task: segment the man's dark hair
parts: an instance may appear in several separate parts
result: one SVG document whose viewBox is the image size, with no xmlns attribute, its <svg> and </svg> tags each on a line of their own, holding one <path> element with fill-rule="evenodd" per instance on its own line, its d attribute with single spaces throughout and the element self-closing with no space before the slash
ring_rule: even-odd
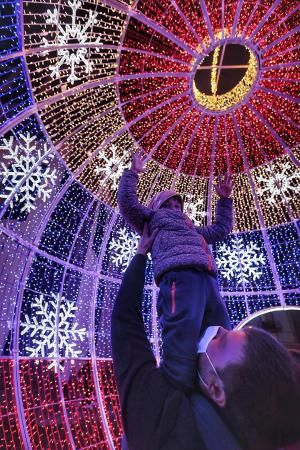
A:
<svg viewBox="0 0 300 450">
<path fill-rule="evenodd" d="M 270 334 L 260 329 L 252 327 L 243 328 L 246 335 L 245 355 L 241 363 L 231 365 L 219 372 L 224 384 L 227 398 L 227 402 L 223 410 L 224 418 L 233 429 L 246 449 L 257 450 L 271 450 L 280 448 L 295 442 L 300 436 L 299 420 L 300 416 L 300 384 L 295 362 L 285 347 L 281 344 Z"/>
</svg>

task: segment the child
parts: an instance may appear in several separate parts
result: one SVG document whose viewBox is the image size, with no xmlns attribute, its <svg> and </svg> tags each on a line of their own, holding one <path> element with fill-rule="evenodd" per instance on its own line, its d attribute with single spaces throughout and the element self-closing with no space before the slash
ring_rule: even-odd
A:
<svg viewBox="0 0 300 450">
<path fill-rule="evenodd" d="M 180 195 L 170 190 L 162 191 L 151 200 L 148 207 L 140 205 L 136 192 L 139 173 L 144 172 L 144 162 L 135 154 L 132 162 L 131 169 L 124 171 L 120 181 L 118 196 L 119 209 L 124 218 L 141 235 L 146 220 L 151 234 L 155 228 L 159 230 L 152 247 L 151 253 L 155 280 L 160 289 L 157 305 L 158 315 L 162 328 L 163 353 L 165 370 L 178 386 L 188 389 L 193 389 L 196 381 L 197 344 L 202 330 L 211 325 L 220 325 L 226 328 L 231 328 L 228 314 L 219 292 L 216 265 L 208 245 L 224 239 L 230 233 L 232 225 L 232 201 L 229 197 L 232 190 L 232 184 L 230 174 L 226 174 L 223 182 L 219 178 L 219 184 L 215 187 L 219 198 L 216 209 L 215 220 L 211 226 L 196 227 L 193 223 L 183 212 L 183 201 Z"/>
</svg>

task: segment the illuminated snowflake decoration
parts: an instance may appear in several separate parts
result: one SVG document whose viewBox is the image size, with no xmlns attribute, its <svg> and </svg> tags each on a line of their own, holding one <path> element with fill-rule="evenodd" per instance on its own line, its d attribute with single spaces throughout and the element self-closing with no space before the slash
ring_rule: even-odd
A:
<svg viewBox="0 0 300 450">
<path fill-rule="evenodd" d="M 263 187 L 258 189 L 258 193 L 261 195 L 267 194 L 267 202 L 270 204 L 275 204 L 277 200 L 282 198 L 286 201 L 291 201 L 290 192 L 300 193 L 300 171 L 296 170 L 291 175 L 291 170 L 287 162 L 281 166 L 281 171 L 274 174 L 272 174 L 270 170 L 270 176 L 267 178 L 260 176 L 257 177 L 257 181 L 263 184 Z"/>
<path fill-rule="evenodd" d="M 101 45 L 100 39 L 99 35 L 93 42 L 89 41 L 89 33 L 86 31 L 97 23 L 97 13 L 90 11 L 88 19 L 84 25 L 76 23 L 77 15 L 77 10 L 81 7 L 81 2 L 77 0 L 68 1 L 68 4 L 72 10 L 72 19 L 71 24 L 65 24 L 64 28 L 59 21 L 59 15 L 58 10 L 56 7 L 52 13 L 51 10 L 47 10 L 48 18 L 46 21 L 47 24 L 52 24 L 58 27 L 59 32 L 56 43 L 51 43 L 45 38 L 43 38 L 44 47 L 58 46 L 66 46 L 71 43 L 72 45 L 76 40 L 78 47 L 70 49 L 66 48 L 62 48 L 58 50 L 58 62 L 54 65 L 49 67 L 52 71 L 51 76 L 58 78 L 60 77 L 60 70 L 63 65 L 69 66 L 71 72 L 67 79 L 71 84 L 80 79 L 75 73 L 76 65 L 84 64 L 86 73 L 89 74 L 93 67 L 93 62 L 88 60 L 88 48 L 79 46 L 95 44 Z M 100 49 L 96 47 L 97 53 Z"/>
<path fill-rule="evenodd" d="M 13 206 L 13 201 L 16 200 L 22 205 L 21 212 L 25 211 L 27 212 L 36 209 L 34 203 L 36 198 L 40 198 L 44 201 L 49 198 L 52 188 L 47 186 L 51 183 L 53 186 L 57 177 L 55 169 L 51 172 L 48 166 L 50 159 L 54 157 L 52 151 L 45 142 L 41 145 L 34 145 L 35 137 L 28 134 L 19 136 L 22 143 L 15 145 L 12 136 L 9 140 L 3 139 L 4 145 L 0 145 L 0 149 L 8 152 L 2 157 L 11 163 L 7 166 L 1 162 L 2 169 L 0 173 L 3 177 L 2 182 L 4 186 L 4 193 L 0 197 L 5 199 L 5 202 Z"/>
<path fill-rule="evenodd" d="M 202 224 L 202 220 L 207 214 L 204 210 L 204 201 L 203 199 L 199 199 L 196 201 L 192 201 L 192 200 L 191 196 L 187 196 L 187 201 L 184 206 L 184 210 L 185 212 L 194 223 L 196 226 L 200 226 Z"/>
<path fill-rule="evenodd" d="M 46 357 L 54 359 L 48 367 L 49 369 L 53 367 L 57 370 L 59 366 L 64 371 L 64 367 L 59 363 L 60 351 L 67 358 L 77 358 L 80 354 L 82 350 L 76 349 L 76 341 L 83 340 L 88 331 L 84 328 L 79 329 L 77 323 L 72 323 L 75 316 L 74 312 L 78 309 L 72 302 L 66 301 L 63 296 L 60 303 L 60 296 L 51 293 L 53 300 L 46 300 L 42 294 L 36 298 L 32 306 L 35 310 L 34 315 L 30 318 L 26 313 L 25 318 L 25 323 L 21 323 L 22 330 L 21 336 L 30 331 L 30 336 L 34 338 L 32 341 L 33 347 L 25 347 L 31 357 Z"/>
<path fill-rule="evenodd" d="M 103 177 L 100 182 L 102 185 L 106 182 L 108 178 L 112 181 L 113 188 L 117 190 L 119 180 L 125 168 L 125 166 L 117 155 L 117 146 L 113 145 L 109 148 L 112 152 L 112 157 L 107 156 L 104 151 L 101 151 L 98 156 L 98 159 L 101 164 L 96 166 L 94 170 L 97 175 L 102 175 Z"/>
<path fill-rule="evenodd" d="M 222 244 L 219 249 L 218 255 L 216 259 L 217 264 L 224 277 L 228 280 L 236 277 L 238 285 L 244 281 L 248 283 L 253 280 L 254 281 L 260 278 L 262 274 L 260 267 L 266 263 L 265 257 L 258 245 L 253 242 L 251 242 L 245 246 L 241 238 L 239 238 L 230 246 Z"/>
<path fill-rule="evenodd" d="M 131 258 L 134 254 L 137 248 L 139 237 L 137 234 L 129 231 L 125 228 L 121 228 L 117 233 L 117 237 L 112 239 L 109 245 L 109 249 L 111 253 L 111 257 L 112 263 L 116 266 L 120 267 L 123 272 L 126 269 L 129 263 Z"/>
</svg>

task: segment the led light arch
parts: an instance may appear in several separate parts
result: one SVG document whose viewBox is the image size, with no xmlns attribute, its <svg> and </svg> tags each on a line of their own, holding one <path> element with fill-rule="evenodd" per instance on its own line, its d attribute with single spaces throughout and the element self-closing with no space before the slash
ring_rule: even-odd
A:
<svg viewBox="0 0 300 450">
<path fill-rule="evenodd" d="M 240 322 L 236 328 L 239 329 L 240 329 L 247 325 L 254 318 L 262 316 L 267 313 L 285 311 L 300 311 L 299 307 L 291 306 L 286 306 L 282 307 L 272 307 L 265 310 L 259 311 L 255 313 L 251 316 L 245 319 L 241 322 Z"/>
<path fill-rule="evenodd" d="M 213 251 L 219 263 L 219 282 L 233 325 L 266 308 L 299 306 L 299 190 L 300 175 L 298 87 L 299 53 L 299 6 L 297 1 L 279 0 L 272 2 L 249 1 L 195 2 L 191 0 L 87 1 L 66 0 L 61 2 L 8 2 L 0 6 L 7 33 L 2 36 L 0 60 L 2 86 L 1 95 L 0 235 L 1 249 L 0 291 L 2 300 L 0 324 L 1 351 L 0 372 L 5 388 L 1 394 L 0 448 L 83 448 L 120 449 L 122 430 L 119 405 L 112 369 L 109 333 L 111 308 L 124 272 L 136 246 L 136 237 L 120 216 L 116 207 L 116 190 L 121 169 L 128 166 L 132 151 L 138 151 L 147 158 L 147 171 L 140 179 L 138 193 L 143 204 L 158 190 L 174 188 L 183 196 L 188 212 L 196 223 L 209 223 L 213 220 L 216 201 L 213 186 L 218 176 L 230 169 L 235 180 L 234 197 L 235 207 L 233 232 L 225 242 L 214 246 Z M 211 110 L 199 106 L 192 92 L 195 73 L 201 59 L 215 48 L 234 42 L 252 50 L 257 62 L 255 80 L 245 95 L 228 108 Z M 160 344 L 155 305 L 157 291 L 152 278 L 152 265 L 148 260 L 143 313 L 149 337 L 158 360 Z"/>
</svg>

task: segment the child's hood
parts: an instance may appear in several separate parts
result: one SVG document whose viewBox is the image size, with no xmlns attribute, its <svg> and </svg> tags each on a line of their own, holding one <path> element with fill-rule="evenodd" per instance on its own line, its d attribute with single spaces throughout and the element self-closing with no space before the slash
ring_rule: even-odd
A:
<svg viewBox="0 0 300 450">
<path fill-rule="evenodd" d="M 148 205 L 152 210 L 157 211 L 165 201 L 172 197 L 177 197 L 179 198 L 181 202 L 181 207 L 183 211 L 183 199 L 180 194 L 172 190 L 166 190 L 161 192 L 160 192 L 152 197 L 152 198 Z"/>
</svg>

